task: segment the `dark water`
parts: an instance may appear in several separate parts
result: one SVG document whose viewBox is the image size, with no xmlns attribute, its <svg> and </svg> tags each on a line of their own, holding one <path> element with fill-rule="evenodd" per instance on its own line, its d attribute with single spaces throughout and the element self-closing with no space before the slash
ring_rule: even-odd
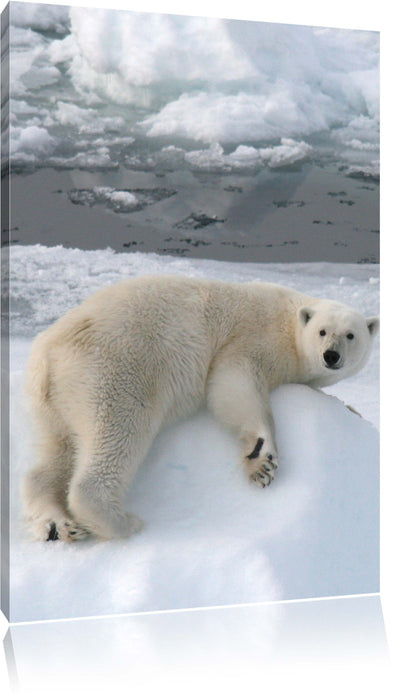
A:
<svg viewBox="0 0 406 700">
<path fill-rule="evenodd" d="M 319 261 L 367 263 L 379 263 L 379 182 L 348 177 L 335 165 L 318 165 L 307 163 L 294 170 L 279 171 L 263 170 L 255 175 L 239 174 L 198 174 L 183 170 L 161 173 L 132 171 L 122 168 L 115 171 L 92 172 L 44 168 L 30 174 L 12 174 L 11 179 L 11 224 L 10 243 L 56 245 L 86 249 L 113 248 L 116 252 L 139 251 L 179 256 L 233 261 L 276 262 Z"/>
</svg>

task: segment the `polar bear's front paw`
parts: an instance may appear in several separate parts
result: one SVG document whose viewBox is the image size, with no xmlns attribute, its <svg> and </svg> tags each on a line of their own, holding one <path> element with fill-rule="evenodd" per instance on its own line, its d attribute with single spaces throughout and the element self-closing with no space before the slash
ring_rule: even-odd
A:
<svg viewBox="0 0 406 700">
<path fill-rule="evenodd" d="M 250 466 L 249 469 L 249 479 L 257 485 L 263 488 L 270 485 L 275 476 L 275 473 L 278 467 L 276 462 L 272 455 L 267 455 L 264 461 L 259 465 L 254 467 Z"/>
<path fill-rule="evenodd" d="M 253 451 L 245 457 L 244 461 L 250 480 L 262 488 L 270 485 L 275 476 L 278 465 L 277 455 L 268 451 L 263 438 L 258 438 Z"/>
</svg>

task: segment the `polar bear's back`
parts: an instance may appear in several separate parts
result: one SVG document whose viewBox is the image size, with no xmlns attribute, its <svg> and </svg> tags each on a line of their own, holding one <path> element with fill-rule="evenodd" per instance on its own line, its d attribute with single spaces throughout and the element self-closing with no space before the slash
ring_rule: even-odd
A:
<svg viewBox="0 0 406 700">
<path fill-rule="evenodd" d="M 92 403 L 92 396 L 113 393 L 115 387 L 122 385 L 128 392 L 143 398 L 160 395 L 163 412 L 175 410 L 180 415 L 187 414 L 200 404 L 204 397 L 205 383 L 210 363 L 222 333 L 213 331 L 222 327 L 221 318 L 215 324 L 207 312 L 212 286 L 210 282 L 169 276 L 164 278 L 145 277 L 124 281 L 98 291 L 38 336 L 33 344 L 27 371 L 27 388 L 33 407 L 46 407 L 53 412 L 63 410 L 64 417 L 70 415 L 74 421 L 88 413 L 88 405 L 82 414 L 80 405 Z M 229 314 L 223 314 L 227 321 L 224 334 L 231 323 Z"/>
</svg>

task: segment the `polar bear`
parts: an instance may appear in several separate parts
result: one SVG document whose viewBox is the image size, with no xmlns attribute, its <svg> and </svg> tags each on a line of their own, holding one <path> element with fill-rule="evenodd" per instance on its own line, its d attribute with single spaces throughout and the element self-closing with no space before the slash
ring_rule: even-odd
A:
<svg viewBox="0 0 406 700">
<path fill-rule="evenodd" d="M 30 528 L 36 539 L 74 541 L 91 534 L 103 539 L 127 537 L 143 526 L 138 516 L 123 511 L 122 502 L 127 487 L 161 427 L 196 411 L 204 402 L 217 418 L 240 437 L 243 463 L 250 480 L 263 488 L 271 483 L 278 466 L 278 453 L 268 392 L 284 383 L 303 383 L 317 388 L 329 385 L 358 372 L 366 362 L 379 324 L 378 317 L 367 318 L 339 302 L 311 297 L 284 286 L 262 282 L 237 283 L 172 276 L 141 276 L 100 290 L 34 339 L 27 371 L 27 387 L 38 437 L 38 464 L 26 475 L 23 486 L 24 511 Z"/>
</svg>

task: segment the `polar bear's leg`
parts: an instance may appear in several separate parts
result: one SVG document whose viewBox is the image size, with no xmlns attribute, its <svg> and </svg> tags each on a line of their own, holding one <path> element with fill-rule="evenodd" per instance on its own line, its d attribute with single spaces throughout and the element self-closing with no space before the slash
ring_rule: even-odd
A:
<svg viewBox="0 0 406 700">
<path fill-rule="evenodd" d="M 26 474 L 23 483 L 23 492 L 24 512 L 28 527 L 36 539 L 43 540 L 50 540 L 61 539 L 67 541 L 81 539 L 89 533 L 75 523 L 67 509 L 66 495 L 68 488 L 68 482 L 72 472 L 74 453 L 72 442 L 68 437 L 63 437 L 51 432 L 43 433 L 38 464 Z"/>
<path fill-rule="evenodd" d="M 117 422 L 113 420 L 109 424 L 102 422 L 103 428 L 99 427 L 90 445 L 87 436 L 80 438 L 77 465 L 70 486 L 68 498 L 69 510 L 83 527 L 102 539 L 124 538 L 138 532 L 143 526 L 142 520 L 132 513 L 126 513 L 123 508 L 123 500 L 127 488 L 148 450 L 157 431 L 152 429 L 146 420 L 136 420 L 134 425 L 122 423 L 119 429 L 113 430 Z"/>
<path fill-rule="evenodd" d="M 265 387 L 260 387 L 258 381 L 246 366 L 242 365 L 234 366 L 228 362 L 223 361 L 212 370 L 209 380 L 207 395 L 208 406 L 220 421 L 235 431 L 239 435 L 243 448 L 242 460 L 251 481 L 262 487 L 268 486 L 274 478 L 275 472 L 278 467 L 278 455 L 275 438 L 274 423 Z"/>
<path fill-rule="evenodd" d="M 122 503 L 124 492 L 119 469 L 117 464 L 112 464 L 112 457 L 105 461 L 100 455 L 94 454 L 81 468 L 80 475 L 75 475 L 71 483 L 69 494 L 69 508 L 78 522 L 91 533 L 103 539 L 123 538 L 139 531 L 142 527 L 142 521 L 133 514 L 124 512 Z"/>
</svg>

